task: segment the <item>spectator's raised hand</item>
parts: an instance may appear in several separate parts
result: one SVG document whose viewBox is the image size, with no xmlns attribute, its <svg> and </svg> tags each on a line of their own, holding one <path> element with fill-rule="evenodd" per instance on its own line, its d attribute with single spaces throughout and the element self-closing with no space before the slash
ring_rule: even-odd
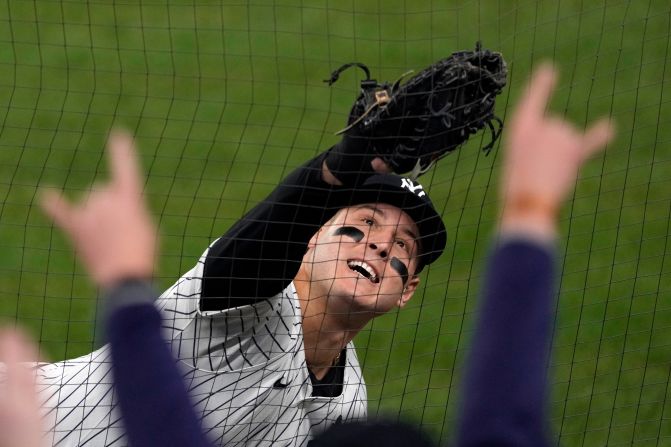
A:
<svg viewBox="0 0 671 447">
<path fill-rule="evenodd" d="M 150 278 L 153 272 L 156 244 L 156 230 L 144 203 L 142 192 L 142 182 L 133 140 L 129 134 L 116 132 L 110 135 L 107 146 L 109 157 L 111 178 L 108 184 L 93 188 L 87 198 L 77 204 L 71 203 L 60 194 L 52 191 L 45 194 L 42 204 L 45 211 L 70 238 L 75 248 L 95 282 L 102 286 L 109 286 L 120 280 L 130 278 Z"/>
<path fill-rule="evenodd" d="M 589 157 L 604 147 L 614 135 L 613 127 L 608 119 L 602 119 L 585 131 L 578 129 L 563 118 L 546 114 L 546 109 L 555 85 L 557 76 L 556 71 L 547 63 L 535 71 L 524 95 L 518 104 L 506 129 L 507 141 L 501 191 L 502 197 L 502 228 L 531 231 L 545 235 L 553 235 L 555 231 L 556 217 L 562 202 L 574 186 L 579 168 Z"/>
</svg>

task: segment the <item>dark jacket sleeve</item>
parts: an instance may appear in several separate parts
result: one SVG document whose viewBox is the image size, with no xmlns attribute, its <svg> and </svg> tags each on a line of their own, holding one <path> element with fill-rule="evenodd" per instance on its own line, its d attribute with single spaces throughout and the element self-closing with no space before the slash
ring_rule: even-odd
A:
<svg viewBox="0 0 671 447">
<path fill-rule="evenodd" d="M 461 416 L 457 432 L 458 446 L 498 446 L 535 447 L 549 445 L 546 423 L 547 376 L 554 302 L 553 255 L 549 248 L 531 241 L 519 239 L 505 242 L 495 250 L 489 260 L 479 318 L 476 327 L 468 362 L 465 369 Z"/>
<path fill-rule="evenodd" d="M 112 356 L 112 367 L 115 388 L 129 444 L 134 447 L 175 446 L 208 447 L 212 445 L 204 435 L 178 368 L 168 347 L 161 335 L 161 315 L 152 303 L 156 295 L 149 283 L 137 282 L 127 282 L 108 291 L 106 317 L 106 329 Z"/>
<path fill-rule="evenodd" d="M 325 152 L 297 169 L 284 179 L 268 197 L 258 204 L 211 246 L 205 261 L 200 304 L 201 310 L 219 310 L 249 304 L 259 299 L 271 297 L 284 289 L 295 278 L 310 239 L 319 228 L 343 205 L 344 190 L 333 187 L 322 180 L 322 164 L 329 152 Z"/>
</svg>

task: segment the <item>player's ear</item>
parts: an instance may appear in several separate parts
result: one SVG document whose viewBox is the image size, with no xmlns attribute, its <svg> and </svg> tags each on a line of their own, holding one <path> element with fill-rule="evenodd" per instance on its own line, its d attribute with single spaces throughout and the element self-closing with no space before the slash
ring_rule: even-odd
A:
<svg viewBox="0 0 671 447">
<path fill-rule="evenodd" d="M 398 304 L 399 308 L 403 308 L 412 297 L 414 293 L 420 282 L 420 278 L 419 275 L 412 275 L 408 280 L 402 294 Z"/>
</svg>

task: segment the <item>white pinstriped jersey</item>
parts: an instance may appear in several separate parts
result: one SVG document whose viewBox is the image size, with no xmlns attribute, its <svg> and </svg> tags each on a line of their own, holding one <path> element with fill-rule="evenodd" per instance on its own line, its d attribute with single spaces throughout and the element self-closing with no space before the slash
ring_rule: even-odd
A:
<svg viewBox="0 0 671 447">
<path fill-rule="evenodd" d="M 366 418 L 366 388 L 353 344 L 347 346 L 343 390 L 338 397 L 312 397 L 312 387 L 304 355 L 300 307 L 293 284 L 275 296 L 252 305 L 213 312 L 201 312 L 198 305 L 205 254 L 194 268 L 183 276 L 156 301 L 164 317 L 164 335 L 170 342 L 197 411 L 203 420 L 203 429 L 216 444 L 229 446 L 238 445 L 305 445 L 313 437 L 334 422 Z M 49 416 L 54 422 L 53 429 L 53 446 L 119 446 L 126 445 L 116 399 L 111 387 L 110 352 L 106 346 L 86 356 L 53 364 L 41 365 L 42 393 Z"/>
</svg>

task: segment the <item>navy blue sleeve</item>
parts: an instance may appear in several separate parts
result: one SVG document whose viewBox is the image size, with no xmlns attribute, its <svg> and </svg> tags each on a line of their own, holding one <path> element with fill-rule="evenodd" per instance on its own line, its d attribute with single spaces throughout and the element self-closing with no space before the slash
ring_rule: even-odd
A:
<svg viewBox="0 0 671 447">
<path fill-rule="evenodd" d="M 465 370 L 460 421 L 457 431 L 457 446 L 497 446 L 536 447 L 549 445 L 546 416 L 547 394 L 547 368 L 549 357 L 554 300 L 553 253 L 546 247 L 527 240 L 510 240 L 498 247 L 489 259 L 480 313 L 476 326 L 470 354 Z"/>
<path fill-rule="evenodd" d="M 174 446 L 207 447 L 213 446 L 205 437 L 174 359 L 166 343 L 161 336 L 161 315 L 152 303 L 156 295 L 148 282 L 130 281 L 108 290 L 106 329 L 111 348 L 114 383 L 129 444 L 134 447 Z"/>
</svg>

